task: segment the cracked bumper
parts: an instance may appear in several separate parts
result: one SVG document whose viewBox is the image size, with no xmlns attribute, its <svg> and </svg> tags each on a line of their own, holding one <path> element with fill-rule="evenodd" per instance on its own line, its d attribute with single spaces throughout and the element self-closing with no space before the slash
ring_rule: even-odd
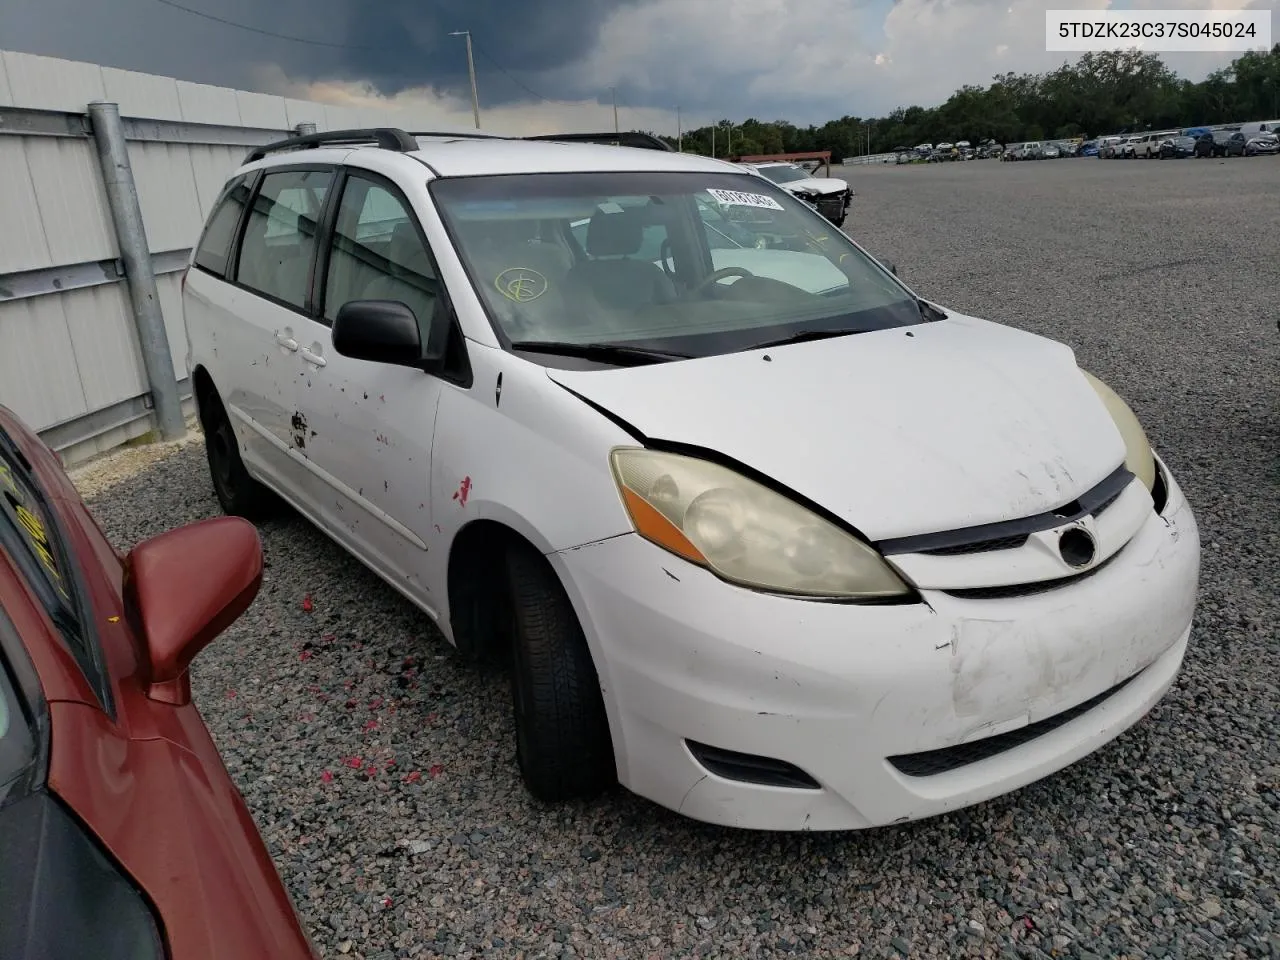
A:
<svg viewBox="0 0 1280 960">
<path fill-rule="evenodd" d="M 932 816 L 992 798 L 1042 778 L 1091 753 L 1142 718 L 1176 679 L 1188 643 L 1198 581 L 1199 538 L 1195 520 L 1173 477 L 1163 516 L 1153 515 L 1120 555 L 1095 576 L 1041 594 L 1000 600 L 969 600 L 929 591 L 924 605 L 863 607 L 790 600 L 734 587 L 631 534 L 552 556 L 583 622 L 604 687 L 621 782 L 632 791 L 698 820 L 752 829 L 858 829 Z M 1025 743 L 931 776 L 907 776 L 886 758 L 958 746 L 1027 727 L 1080 705 L 1128 678 L 1131 682 L 1099 704 Z M 816 789 L 767 786 L 726 779 L 702 767 L 686 741 L 787 762 L 814 778 Z"/>
</svg>

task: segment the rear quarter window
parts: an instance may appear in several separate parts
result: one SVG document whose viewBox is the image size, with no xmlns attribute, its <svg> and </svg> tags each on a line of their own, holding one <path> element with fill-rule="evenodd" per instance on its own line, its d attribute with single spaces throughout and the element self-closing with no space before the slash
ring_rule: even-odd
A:
<svg viewBox="0 0 1280 960">
<path fill-rule="evenodd" d="M 217 201 L 199 242 L 194 260 L 197 266 L 220 277 L 225 277 L 228 265 L 228 260 L 236 231 L 249 196 L 248 177 L 242 174 L 229 182 Z"/>
</svg>

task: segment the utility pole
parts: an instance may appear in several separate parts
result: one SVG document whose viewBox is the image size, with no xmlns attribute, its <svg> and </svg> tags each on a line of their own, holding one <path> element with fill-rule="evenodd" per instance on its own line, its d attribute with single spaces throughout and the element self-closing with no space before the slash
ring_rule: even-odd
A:
<svg viewBox="0 0 1280 960">
<path fill-rule="evenodd" d="M 616 87 L 610 87 L 612 98 L 613 111 L 615 127 L 615 136 L 620 137 L 620 132 L 618 114 L 616 92 Z"/>
<path fill-rule="evenodd" d="M 716 158 L 716 127 L 713 123 L 711 127 L 711 157 Z"/>
<path fill-rule="evenodd" d="M 478 102 L 478 96 L 473 54 L 471 34 L 469 30 L 451 32 L 450 36 L 464 36 L 466 40 L 466 48 L 474 119 L 476 130 L 481 128 Z"/>
<path fill-rule="evenodd" d="M 682 124 L 681 107 L 677 104 L 677 112 L 678 134 L 677 138 L 678 140 L 678 152 L 683 152 L 682 145 Z"/>
</svg>

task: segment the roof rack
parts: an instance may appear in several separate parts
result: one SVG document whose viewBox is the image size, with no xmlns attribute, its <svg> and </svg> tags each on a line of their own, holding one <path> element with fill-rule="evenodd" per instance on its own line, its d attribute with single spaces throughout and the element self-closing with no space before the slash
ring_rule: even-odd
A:
<svg viewBox="0 0 1280 960">
<path fill-rule="evenodd" d="M 602 133 L 573 133 L 531 136 L 522 139 L 534 141 L 580 142 L 632 147 L 674 152 L 669 144 L 657 137 L 649 134 L 634 132 Z"/>
<path fill-rule="evenodd" d="M 408 136 L 415 137 L 432 137 L 456 139 L 511 139 L 497 134 L 482 133 L 478 131 L 472 132 L 440 131 L 411 131 Z"/>
<path fill-rule="evenodd" d="M 416 151 L 421 148 L 412 135 L 398 127 L 337 130 L 296 136 L 257 147 L 250 151 L 243 163 L 249 163 L 262 159 L 269 154 L 297 149 L 313 149 L 325 146 L 358 145 L 375 143 L 378 147 L 402 153 Z"/>
</svg>

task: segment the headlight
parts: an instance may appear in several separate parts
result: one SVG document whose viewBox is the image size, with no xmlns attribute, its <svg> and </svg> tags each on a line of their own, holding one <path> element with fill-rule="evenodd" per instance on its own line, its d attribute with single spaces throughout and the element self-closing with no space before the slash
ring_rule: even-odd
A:
<svg viewBox="0 0 1280 960">
<path fill-rule="evenodd" d="M 658 546 L 705 567 L 726 580 L 765 591 L 792 595 L 848 599 L 888 598 L 910 594 L 910 590 L 874 549 L 789 499 L 729 469 L 702 459 L 637 448 L 618 448 L 611 453 L 611 466 L 625 505 L 637 532 Z"/>
<path fill-rule="evenodd" d="M 1124 440 L 1127 452 L 1125 466 L 1135 474 L 1150 491 L 1154 488 L 1156 471 L 1154 454 L 1139 420 L 1124 400 L 1099 379 L 1088 372 L 1082 370 L 1086 378 L 1096 391 L 1111 415 Z"/>
</svg>

